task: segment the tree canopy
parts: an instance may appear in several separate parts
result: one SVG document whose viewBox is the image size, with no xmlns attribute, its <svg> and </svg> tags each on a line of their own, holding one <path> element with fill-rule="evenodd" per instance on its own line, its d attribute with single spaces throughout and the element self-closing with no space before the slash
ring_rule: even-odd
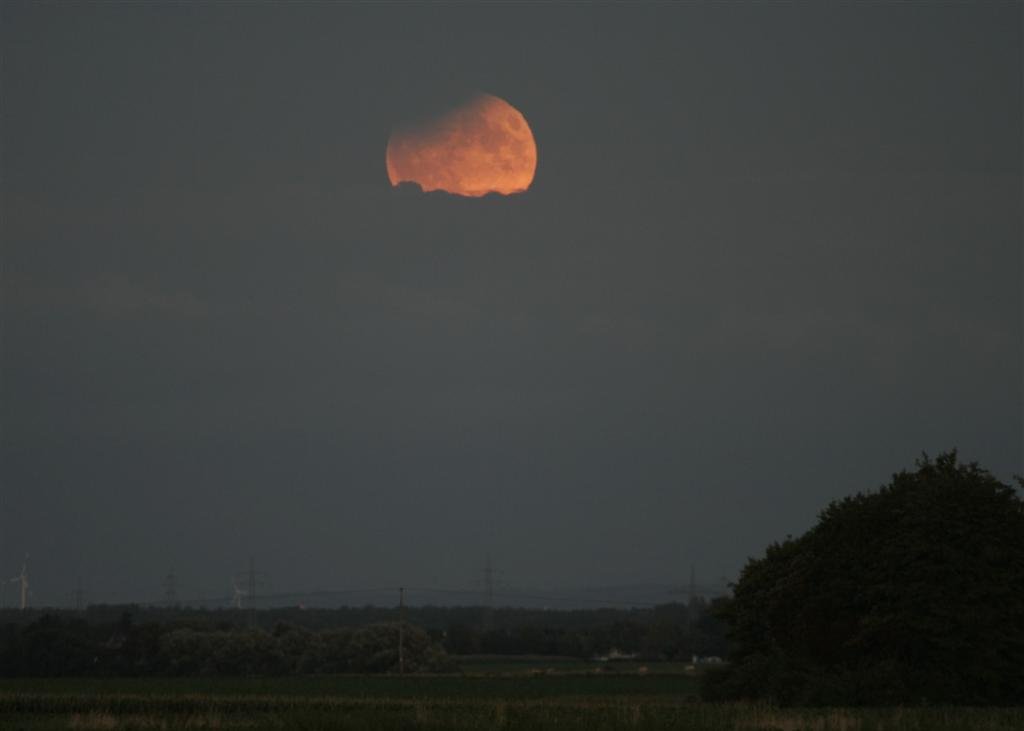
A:
<svg viewBox="0 0 1024 731">
<path fill-rule="evenodd" d="M 152 623 L 136 625 L 127 614 L 117 625 L 90 625 L 84 621 L 48 615 L 21 629 L 9 624 L 0 640 L 0 676 L 26 677 L 67 676 L 116 676 L 187 675 L 234 676 L 345 673 L 391 673 L 399 671 L 399 625 L 393 622 L 315 631 L 281 622 L 270 631 L 224 626 L 169 626 Z M 403 623 L 403 670 L 410 673 L 451 671 L 457 666 L 423 629 Z"/>
<path fill-rule="evenodd" d="M 722 615 L 730 624 L 731 664 L 725 671 L 709 677 L 704 690 L 708 698 L 767 698 L 780 703 L 863 704 L 912 703 L 1019 703 L 1024 700 L 1024 504 L 1014 489 L 974 463 L 959 463 L 955 450 L 932 460 L 924 456 L 913 471 L 902 471 L 881 489 L 835 501 L 822 512 L 816 525 L 803 536 L 769 546 L 763 558 L 749 560 Z"/>
</svg>

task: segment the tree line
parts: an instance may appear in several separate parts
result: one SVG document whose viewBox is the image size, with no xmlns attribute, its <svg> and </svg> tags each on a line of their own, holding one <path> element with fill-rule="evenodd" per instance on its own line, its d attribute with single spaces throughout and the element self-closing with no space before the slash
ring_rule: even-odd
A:
<svg viewBox="0 0 1024 731">
<path fill-rule="evenodd" d="M 725 628 L 712 606 L 699 599 L 691 605 L 673 604 L 638 610 L 609 609 L 565 611 L 434 607 L 408 608 L 410 622 L 397 622 L 394 610 L 371 607 L 335 610 L 260 610 L 255 612 L 124 608 L 95 607 L 86 612 L 39 612 L 27 622 L 8 622 L 0 632 L 0 674 L 4 676 L 255 675 L 398 672 L 399 626 L 403 628 L 404 671 L 410 672 L 443 672 L 457 669 L 456 656 L 472 654 L 560 656 L 588 659 L 616 652 L 648 660 L 689 660 L 692 655 L 722 655 L 726 651 Z M 7 613 L 11 618 L 27 619 L 22 613 Z"/>
<path fill-rule="evenodd" d="M 127 612 L 115 625 L 91 624 L 79 619 L 47 615 L 30 624 L 19 627 L 7 625 L 0 644 L 0 675 L 11 677 L 97 676 L 106 677 L 161 676 L 233 676 L 399 672 L 447 672 L 457 667 L 441 646 L 420 628 L 395 623 L 373 624 L 358 628 L 347 627 L 316 631 L 282 622 L 270 631 L 234 626 L 144 624 L 136 624 Z M 399 653 L 400 631 L 402 651 L 400 664 Z"/>
</svg>

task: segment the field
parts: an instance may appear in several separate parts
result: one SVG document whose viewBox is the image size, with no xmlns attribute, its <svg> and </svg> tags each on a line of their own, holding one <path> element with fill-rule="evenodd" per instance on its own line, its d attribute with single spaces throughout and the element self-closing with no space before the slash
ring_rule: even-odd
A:
<svg viewBox="0 0 1024 731">
<path fill-rule="evenodd" d="M 538 663 L 483 660 L 467 663 L 463 674 L 438 676 L 336 676 L 277 678 L 75 679 L 10 679 L 0 681 L 0 729 L 352 729 L 382 731 L 405 729 L 542 729 L 599 731 L 603 729 L 690 729 L 697 731 L 1016 731 L 1024 727 L 1024 709 L 782 709 L 746 704 L 707 704 L 696 701 L 696 676 L 681 666 L 649 666 L 621 665 L 595 673 L 596 667 L 571 661 Z"/>
</svg>

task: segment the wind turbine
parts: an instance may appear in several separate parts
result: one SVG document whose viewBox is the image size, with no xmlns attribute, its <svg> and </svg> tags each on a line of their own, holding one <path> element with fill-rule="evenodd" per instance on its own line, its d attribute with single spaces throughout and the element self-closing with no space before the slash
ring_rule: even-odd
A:
<svg viewBox="0 0 1024 731">
<path fill-rule="evenodd" d="M 19 575 L 10 579 L 10 583 L 20 582 L 20 609 L 24 611 L 27 607 L 27 603 L 29 591 L 29 585 L 27 569 L 27 555 L 21 571 Z"/>
<path fill-rule="evenodd" d="M 242 608 L 242 598 L 244 595 L 239 587 L 236 579 L 231 579 L 231 585 L 234 591 L 232 602 L 237 610 Z"/>
</svg>

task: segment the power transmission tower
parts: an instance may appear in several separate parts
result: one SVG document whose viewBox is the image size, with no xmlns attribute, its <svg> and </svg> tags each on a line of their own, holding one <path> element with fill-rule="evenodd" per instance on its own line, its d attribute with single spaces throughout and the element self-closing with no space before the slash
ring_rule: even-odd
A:
<svg viewBox="0 0 1024 731">
<path fill-rule="evenodd" d="M 490 554 L 486 553 L 483 571 L 483 580 L 485 600 L 485 605 L 483 619 L 483 629 L 487 631 L 493 628 L 494 593 L 494 578 L 495 572 L 493 568 Z"/>
<path fill-rule="evenodd" d="M 691 563 L 689 584 L 677 586 L 670 589 L 670 593 L 676 595 L 687 595 L 686 606 L 695 606 L 699 609 L 704 606 L 704 602 L 713 597 L 720 596 L 729 592 L 729 580 L 725 577 L 719 577 L 718 583 L 706 584 L 698 584 L 696 580 L 695 567 Z"/>
<path fill-rule="evenodd" d="M 177 581 L 175 573 L 172 568 L 163 580 L 164 598 L 164 603 L 166 607 L 171 608 L 178 606 L 177 599 Z"/>
<path fill-rule="evenodd" d="M 84 611 L 86 604 L 86 593 L 83 588 L 81 577 L 79 577 L 77 583 L 77 587 L 71 594 L 73 603 L 76 611 Z"/>
<path fill-rule="evenodd" d="M 240 573 L 233 584 L 235 591 L 235 603 L 237 608 L 241 608 L 241 601 L 242 593 L 238 585 L 242 582 L 246 587 L 245 595 L 249 610 L 249 622 L 251 627 L 256 627 L 256 611 L 257 587 L 265 583 L 265 574 L 256 570 L 254 557 L 250 555 L 248 570 Z"/>
</svg>

